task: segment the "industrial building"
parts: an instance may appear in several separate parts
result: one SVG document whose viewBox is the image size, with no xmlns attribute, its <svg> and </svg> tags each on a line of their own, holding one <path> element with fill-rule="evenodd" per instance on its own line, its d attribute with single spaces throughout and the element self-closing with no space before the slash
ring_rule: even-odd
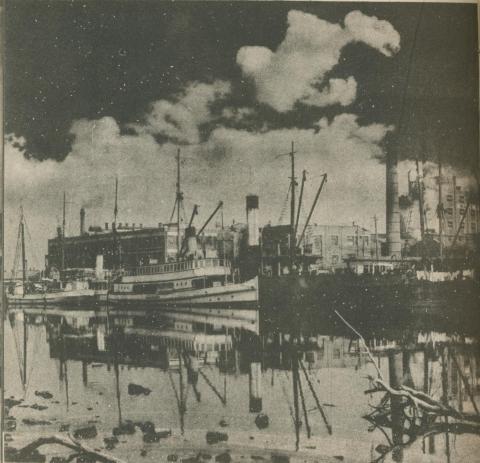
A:
<svg viewBox="0 0 480 463">
<path fill-rule="evenodd" d="M 315 224 L 307 227 L 304 241 L 301 248 L 297 252 L 301 253 L 310 272 L 327 271 L 331 272 L 347 268 L 346 260 L 354 258 L 372 258 L 381 257 L 385 251 L 385 236 L 375 234 L 357 225 L 319 225 Z M 261 253 L 263 273 L 269 275 L 275 275 L 284 274 L 289 272 L 290 257 L 289 253 L 290 225 L 280 225 L 278 226 L 266 226 L 262 229 L 261 246 Z"/>
<path fill-rule="evenodd" d="M 102 267 L 107 270 L 113 269 L 115 260 L 124 268 L 165 263 L 176 259 L 178 254 L 177 241 L 177 224 L 158 224 L 158 227 L 145 227 L 141 224 L 117 223 L 115 234 L 113 230 L 114 224 L 105 223 L 104 228 L 97 226 L 86 227 L 85 222 L 86 213 L 83 207 L 80 211 L 80 225 L 79 236 L 64 236 L 61 229 L 57 229 L 57 236 L 48 240 L 48 253 L 46 257 L 46 267 L 48 274 L 55 270 L 78 269 L 95 269 L 98 263 L 97 256 L 102 256 L 103 263 Z M 246 231 L 246 225 L 238 224 L 227 228 L 205 229 L 198 238 L 199 246 L 205 257 L 213 257 L 226 258 L 233 262 L 238 261 L 242 241 Z M 114 255 L 114 248 L 118 253 L 118 257 Z M 181 226 L 180 232 L 182 236 L 184 231 Z"/>
</svg>

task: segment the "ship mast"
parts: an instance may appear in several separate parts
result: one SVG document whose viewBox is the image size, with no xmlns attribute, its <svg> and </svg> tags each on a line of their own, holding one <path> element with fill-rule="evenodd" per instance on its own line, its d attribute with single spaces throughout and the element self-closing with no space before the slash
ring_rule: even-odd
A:
<svg viewBox="0 0 480 463">
<path fill-rule="evenodd" d="M 27 274 L 26 276 L 27 268 L 27 264 L 25 252 L 25 241 L 24 224 L 24 220 L 23 209 L 22 207 L 21 214 L 21 220 L 20 224 L 21 236 L 21 241 L 22 263 L 22 282 L 23 288 L 22 292 L 24 298 L 26 291 Z"/>
<path fill-rule="evenodd" d="M 291 272 L 293 269 L 295 254 L 296 245 L 295 226 L 295 190 L 296 184 L 295 171 L 294 142 L 292 141 L 290 154 L 291 160 L 291 182 L 290 186 L 291 190 L 291 198 L 290 231 L 290 264 Z"/>
<path fill-rule="evenodd" d="M 438 212 L 439 234 L 440 256 L 441 261 L 443 259 L 443 213 L 442 190 L 442 166 L 441 159 L 439 159 L 438 168 Z"/>
<path fill-rule="evenodd" d="M 177 221 L 177 258 L 180 258 L 180 213 L 181 201 L 183 200 L 183 196 L 180 187 L 180 148 L 177 151 L 177 178 L 176 189 Z"/>
<path fill-rule="evenodd" d="M 118 177 L 115 177 L 115 192 L 114 215 L 114 220 L 112 228 L 113 244 L 113 261 L 112 266 L 115 271 L 118 264 L 118 254 L 117 231 L 117 227 L 118 205 Z"/>
<path fill-rule="evenodd" d="M 64 191 L 63 196 L 63 206 L 62 223 L 62 227 L 61 248 L 61 268 L 63 272 L 65 269 L 65 252 L 64 245 L 66 229 L 66 194 Z"/>
</svg>

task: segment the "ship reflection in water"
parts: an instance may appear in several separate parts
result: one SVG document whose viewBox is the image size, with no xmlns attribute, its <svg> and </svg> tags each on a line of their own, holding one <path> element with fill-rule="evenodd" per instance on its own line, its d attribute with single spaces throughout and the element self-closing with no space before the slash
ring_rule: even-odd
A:
<svg viewBox="0 0 480 463">
<path fill-rule="evenodd" d="M 480 449 L 477 382 L 478 340 L 458 332 L 436 331 L 431 319 L 406 324 L 419 327 L 415 330 L 397 326 L 393 330 L 360 328 L 362 339 L 340 319 L 327 318 L 319 320 L 300 313 L 301 324 L 269 317 L 260 320 L 257 311 L 232 312 L 226 316 L 206 309 L 201 313 L 123 311 L 42 309 L 11 310 L 6 325 L 6 372 L 7 443 L 12 449 L 22 449 L 36 437 L 70 434 L 87 447 L 122 461 L 173 461 L 195 457 L 196 462 L 216 457 L 217 461 L 243 459 L 282 461 L 471 461 Z M 73 453 L 64 447 L 48 445 L 39 450 L 49 459 Z"/>
</svg>

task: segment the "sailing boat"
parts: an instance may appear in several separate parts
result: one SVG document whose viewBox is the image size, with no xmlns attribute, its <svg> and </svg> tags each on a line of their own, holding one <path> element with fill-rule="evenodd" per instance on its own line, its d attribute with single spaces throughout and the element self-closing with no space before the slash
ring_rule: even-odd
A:
<svg viewBox="0 0 480 463">
<path fill-rule="evenodd" d="M 95 302 L 97 292 L 90 288 L 90 282 L 81 280 L 73 280 L 65 282 L 58 282 L 45 280 L 40 284 L 30 284 L 27 275 L 27 266 L 25 242 L 25 235 L 26 221 L 23 213 L 23 209 L 21 209 L 18 239 L 20 243 L 21 251 L 22 279 L 21 284 L 12 286 L 7 296 L 8 305 L 11 307 L 19 306 L 52 305 L 60 304 L 64 306 L 72 305 L 77 306 Z M 63 225 L 62 237 L 64 237 L 65 229 L 65 219 Z M 16 272 L 14 267 L 13 275 L 15 278 Z"/>
<path fill-rule="evenodd" d="M 220 202 L 198 233 L 192 223 L 197 211 L 195 207 L 182 242 L 180 212 L 182 208 L 183 194 L 180 187 L 180 150 L 177 154 L 177 176 L 175 205 L 177 220 L 177 258 L 172 262 L 156 265 L 148 265 L 121 270 L 119 278 L 113 285 L 113 289 L 108 296 L 108 301 L 113 304 L 128 304 L 152 306 L 159 308 L 191 309 L 202 307 L 221 309 L 258 309 L 258 278 L 238 283 L 234 282 L 234 275 L 229 260 L 214 258 L 205 258 L 198 246 L 198 238 L 214 216 L 224 204 Z M 99 295 L 100 300 L 106 300 L 106 295 Z"/>
</svg>

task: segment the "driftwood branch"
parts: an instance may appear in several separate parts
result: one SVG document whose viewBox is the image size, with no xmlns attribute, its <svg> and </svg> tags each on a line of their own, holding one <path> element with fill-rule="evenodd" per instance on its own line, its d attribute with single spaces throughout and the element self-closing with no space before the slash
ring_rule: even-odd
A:
<svg viewBox="0 0 480 463">
<path fill-rule="evenodd" d="M 17 450 L 10 456 L 17 461 L 27 461 L 32 454 L 40 447 L 44 445 L 48 445 L 57 444 L 68 448 L 78 453 L 90 456 L 100 463 L 125 463 L 125 462 L 111 455 L 95 450 L 76 440 L 69 435 L 68 438 L 56 435 L 49 437 L 43 437 L 39 438 L 22 448 Z"/>
</svg>

